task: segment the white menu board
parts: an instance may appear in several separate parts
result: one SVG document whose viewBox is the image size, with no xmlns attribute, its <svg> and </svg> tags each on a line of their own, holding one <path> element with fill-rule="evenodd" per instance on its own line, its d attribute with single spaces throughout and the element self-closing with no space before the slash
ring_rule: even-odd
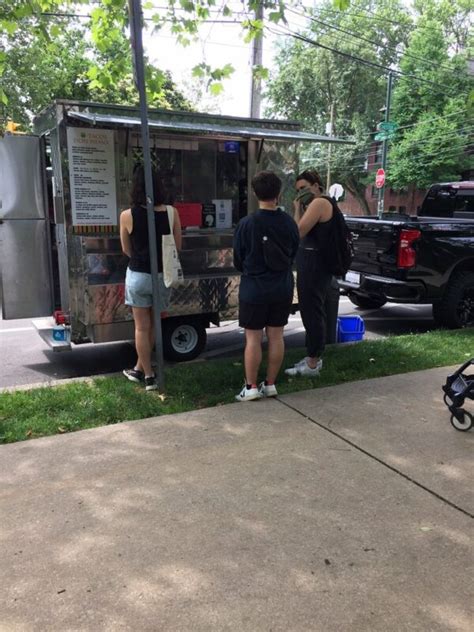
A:
<svg viewBox="0 0 474 632">
<path fill-rule="evenodd" d="M 116 198 L 115 154 L 114 141 L 114 131 L 82 128 L 67 127 L 67 135 L 70 181 L 71 190 L 72 222 L 74 226 L 107 225 L 116 225 L 118 212 Z"/>
</svg>

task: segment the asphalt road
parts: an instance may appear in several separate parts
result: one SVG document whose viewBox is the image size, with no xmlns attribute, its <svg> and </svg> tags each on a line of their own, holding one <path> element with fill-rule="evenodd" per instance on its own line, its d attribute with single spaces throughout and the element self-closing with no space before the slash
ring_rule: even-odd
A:
<svg viewBox="0 0 474 632">
<path fill-rule="evenodd" d="M 29 320 L 0 321 L 0 388 L 21 385 L 47 382 L 53 379 L 62 379 L 104 374 L 119 371 L 134 364 L 135 354 L 133 344 L 125 342 L 94 345 L 90 344 L 77 346 L 70 352 L 54 353 L 40 337 Z M 366 338 L 374 338 L 411 332 L 424 332 L 434 328 L 430 306 L 388 304 L 379 310 L 361 310 L 354 307 L 347 298 L 341 298 L 339 314 L 359 314 L 364 318 L 366 326 Z M 199 358 L 230 357 L 239 354 L 243 347 L 243 334 L 235 321 L 225 323 L 219 328 L 213 327 L 208 330 L 208 342 L 206 350 Z M 285 334 L 287 348 L 304 347 L 304 330 L 298 313 L 291 318 Z"/>
</svg>

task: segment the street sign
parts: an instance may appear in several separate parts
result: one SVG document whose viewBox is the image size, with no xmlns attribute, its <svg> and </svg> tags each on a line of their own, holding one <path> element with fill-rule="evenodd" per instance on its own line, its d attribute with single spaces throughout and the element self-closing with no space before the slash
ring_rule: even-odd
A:
<svg viewBox="0 0 474 632">
<path fill-rule="evenodd" d="M 380 122 L 377 126 L 377 130 L 379 131 L 383 131 L 391 133 L 393 133 L 397 130 L 398 126 L 398 124 L 394 122 L 388 121 L 382 121 L 384 122 Z"/>
<path fill-rule="evenodd" d="M 377 141 L 383 141 L 387 140 L 392 136 L 386 132 L 380 132 L 374 136 L 374 140 Z"/>
<path fill-rule="evenodd" d="M 385 182 L 385 173 L 384 169 L 378 169 L 376 173 L 376 175 L 375 184 L 377 188 L 381 188 L 384 186 Z"/>
</svg>

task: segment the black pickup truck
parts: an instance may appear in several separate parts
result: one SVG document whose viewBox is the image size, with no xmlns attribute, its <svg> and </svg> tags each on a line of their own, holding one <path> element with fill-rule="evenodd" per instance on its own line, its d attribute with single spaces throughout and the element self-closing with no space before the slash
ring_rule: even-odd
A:
<svg viewBox="0 0 474 632">
<path fill-rule="evenodd" d="M 433 317 L 438 325 L 453 328 L 474 326 L 474 182 L 435 184 L 429 189 L 417 216 L 386 214 L 380 219 L 372 217 L 345 217 L 353 236 L 355 255 L 349 272 L 339 285 L 354 304 L 362 308 L 379 308 L 387 302 L 433 304 Z"/>
</svg>

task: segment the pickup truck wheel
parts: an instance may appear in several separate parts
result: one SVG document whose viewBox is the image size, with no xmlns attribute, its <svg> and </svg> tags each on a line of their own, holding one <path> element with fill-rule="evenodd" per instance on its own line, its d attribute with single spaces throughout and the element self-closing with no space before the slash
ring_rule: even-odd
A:
<svg viewBox="0 0 474 632">
<path fill-rule="evenodd" d="M 433 305 L 433 317 L 438 325 L 454 329 L 474 326 L 474 272 L 456 272 L 449 282 L 444 294 L 441 300 Z"/>
<path fill-rule="evenodd" d="M 188 361 L 198 357 L 205 347 L 207 340 L 207 335 L 204 322 L 198 319 L 180 318 L 172 318 L 162 321 L 163 355 L 167 360 L 177 362 Z"/>
<path fill-rule="evenodd" d="M 361 308 L 366 309 L 377 309 L 383 306 L 387 301 L 382 298 L 374 298 L 368 297 L 353 293 L 349 293 L 348 297 L 353 304 Z"/>
</svg>

